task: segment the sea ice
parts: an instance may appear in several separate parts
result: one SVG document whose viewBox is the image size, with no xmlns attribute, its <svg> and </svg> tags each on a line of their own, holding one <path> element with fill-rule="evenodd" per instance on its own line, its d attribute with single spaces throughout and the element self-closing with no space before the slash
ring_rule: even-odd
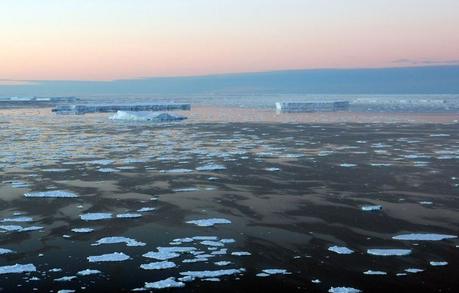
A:
<svg viewBox="0 0 459 293">
<path fill-rule="evenodd" d="M 382 206 L 380 205 L 364 205 L 366 206 L 362 206 L 361 209 L 363 211 L 377 211 L 382 210 Z"/>
<path fill-rule="evenodd" d="M 354 167 L 358 166 L 355 164 L 347 163 L 343 163 L 338 166 L 350 168 L 350 167 Z"/>
<path fill-rule="evenodd" d="M 331 293 L 356 293 L 361 292 L 361 290 L 350 287 L 331 287 L 328 292 Z"/>
<path fill-rule="evenodd" d="M 29 217 L 15 217 L 13 218 L 6 218 L 2 219 L 1 223 L 2 222 L 29 222 L 33 221 L 33 218 Z"/>
<path fill-rule="evenodd" d="M 94 229 L 92 228 L 75 228 L 71 229 L 72 232 L 79 233 L 89 233 L 94 231 Z"/>
<path fill-rule="evenodd" d="M 213 171 L 222 170 L 226 169 L 226 167 L 222 165 L 216 164 L 208 164 L 206 165 L 200 166 L 195 169 L 198 171 Z"/>
<path fill-rule="evenodd" d="M 287 274 L 292 274 L 285 269 L 265 269 L 263 270 L 262 271 L 262 272 L 270 275 L 282 274 L 286 275 Z"/>
<path fill-rule="evenodd" d="M 215 265 L 220 266 L 225 266 L 231 264 L 231 262 L 229 261 L 217 261 L 219 262 L 214 262 Z"/>
<path fill-rule="evenodd" d="M 185 116 L 178 115 L 173 113 L 162 112 L 140 111 L 122 111 L 120 110 L 109 118 L 113 120 L 137 121 L 165 122 L 181 121 L 187 119 Z"/>
<path fill-rule="evenodd" d="M 331 246 L 333 247 L 329 247 L 328 250 L 334 252 L 338 254 L 352 254 L 354 251 L 346 247 L 336 246 Z"/>
<path fill-rule="evenodd" d="M 55 279 L 54 280 L 54 281 L 59 282 L 67 282 L 77 278 L 76 276 L 63 276 L 63 277 Z"/>
<path fill-rule="evenodd" d="M 212 218 L 208 219 L 204 219 L 188 221 L 186 223 L 190 224 L 194 224 L 201 227 L 208 227 L 212 226 L 216 224 L 231 224 L 231 221 L 226 219 L 220 218 Z"/>
<path fill-rule="evenodd" d="M 156 270 L 172 268 L 176 267 L 176 265 L 174 262 L 166 261 L 163 261 L 159 262 L 153 262 L 146 264 L 141 264 L 140 267 L 145 270 Z"/>
<path fill-rule="evenodd" d="M 171 277 L 164 280 L 159 281 L 155 282 L 146 282 L 145 284 L 145 288 L 150 289 L 154 289 L 173 288 L 180 288 L 185 286 L 185 283 L 179 281 L 177 282 L 174 277 Z"/>
<path fill-rule="evenodd" d="M 383 271 L 378 271 L 368 270 L 364 272 L 363 273 L 363 274 L 368 275 L 387 275 L 387 273 Z"/>
<path fill-rule="evenodd" d="M 124 213 L 120 214 L 118 214 L 117 213 L 116 218 L 137 218 L 142 217 L 142 214 L 136 213 Z"/>
<path fill-rule="evenodd" d="M 441 241 L 441 240 L 457 238 L 457 236 L 453 235 L 442 234 L 428 233 L 412 233 L 410 234 L 403 234 L 392 237 L 392 238 L 396 240 L 417 241 Z"/>
<path fill-rule="evenodd" d="M 238 251 L 236 252 L 232 252 L 231 255 L 238 256 L 250 256 L 251 254 L 250 252 L 242 251 Z"/>
<path fill-rule="evenodd" d="M 78 195 L 72 192 L 59 190 L 55 190 L 53 191 L 33 192 L 25 193 L 24 195 L 25 197 L 36 198 L 74 198 L 78 197 Z"/>
<path fill-rule="evenodd" d="M 408 273 L 417 273 L 422 272 L 425 270 L 414 268 L 410 268 L 403 270 Z"/>
<path fill-rule="evenodd" d="M 24 232 L 35 231 L 43 229 L 43 227 L 37 226 L 23 227 L 19 225 L 0 225 L 0 230 L 4 230 L 8 232 Z"/>
<path fill-rule="evenodd" d="M 106 254 L 95 256 L 91 256 L 87 257 L 88 261 L 91 262 L 117 262 L 124 261 L 129 259 L 131 258 L 127 255 L 121 252 L 115 252 L 113 253 Z"/>
<path fill-rule="evenodd" d="M 135 240 L 135 239 L 124 237 L 105 237 L 100 239 L 95 243 L 91 245 L 96 246 L 104 244 L 113 244 L 124 243 L 128 246 L 132 246 L 130 247 L 137 246 L 145 246 L 146 244 L 147 243 L 140 242 Z"/>
<path fill-rule="evenodd" d="M 208 270 L 204 271 L 193 271 L 181 272 L 180 274 L 183 276 L 190 276 L 196 278 L 214 278 L 218 277 L 231 275 L 238 274 L 245 272 L 245 269 L 241 268 L 240 269 L 236 269 L 216 270 L 212 271 Z"/>
<path fill-rule="evenodd" d="M 110 219 L 112 218 L 112 214 L 110 213 L 88 213 L 80 215 L 81 220 L 90 221 L 99 220 Z"/>
<path fill-rule="evenodd" d="M 448 262 L 444 261 L 431 261 L 428 263 L 432 266 L 444 266 L 448 265 Z"/>
<path fill-rule="evenodd" d="M 82 276 L 86 276 L 90 275 L 99 274 L 101 273 L 101 271 L 92 269 L 84 269 L 86 270 L 82 270 L 78 272 L 77 271 L 77 275 Z"/>
<path fill-rule="evenodd" d="M 368 248 L 367 253 L 371 255 L 382 256 L 405 256 L 411 254 L 411 249 L 369 249 Z"/>
<path fill-rule="evenodd" d="M 36 271 L 36 267 L 32 264 L 16 264 L 14 265 L 0 266 L 0 274 L 19 273 L 30 272 L 34 272 Z"/>
<path fill-rule="evenodd" d="M 144 207 L 139 209 L 138 208 L 137 212 L 148 212 L 153 211 L 157 208 L 148 207 Z"/>
<path fill-rule="evenodd" d="M 150 258 L 158 260 L 166 260 L 178 257 L 181 255 L 175 252 L 165 251 L 152 252 L 154 251 L 150 252 L 143 254 L 143 257 Z"/>
</svg>

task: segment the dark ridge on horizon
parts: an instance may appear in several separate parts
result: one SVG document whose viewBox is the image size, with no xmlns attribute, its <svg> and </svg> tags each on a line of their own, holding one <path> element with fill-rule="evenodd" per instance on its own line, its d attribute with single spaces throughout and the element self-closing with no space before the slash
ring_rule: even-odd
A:
<svg viewBox="0 0 459 293">
<path fill-rule="evenodd" d="M 442 65 L 440 66 L 422 66 L 375 68 L 325 69 L 299 69 L 275 71 L 240 73 L 234 73 L 194 76 L 162 77 L 148 77 L 136 79 L 123 79 L 108 81 L 49 80 L 45 81 L 30 80 L 31 84 L 5 85 L 0 85 L 0 96 L 11 95 L 64 95 L 135 94 L 179 94 L 184 95 L 221 93 L 280 94 L 420 94 L 459 94 L 459 65 Z"/>
</svg>

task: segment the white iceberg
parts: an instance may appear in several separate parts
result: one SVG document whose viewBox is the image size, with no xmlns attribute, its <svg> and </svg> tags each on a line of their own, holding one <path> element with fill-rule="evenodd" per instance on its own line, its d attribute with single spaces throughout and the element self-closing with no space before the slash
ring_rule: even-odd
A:
<svg viewBox="0 0 459 293">
<path fill-rule="evenodd" d="M 190 224 L 194 224 L 201 227 L 208 227 L 212 226 L 216 224 L 231 224 L 231 221 L 226 219 L 220 218 L 212 218 L 208 219 L 203 219 L 187 221 L 186 223 Z"/>
<path fill-rule="evenodd" d="M 112 244 L 125 243 L 127 247 L 128 246 L 134 247 L 137 246 L 145 246 L 146 244 L 147 243 L 140 242 L 135 240 L 135 239 L 124 237 L 105 237 L 100 239 L 95 243 L 91 245 L 94 246 L 98 246 L 104 244 Z"/>
<path fill-rule="evenodd" d="M 113 253 L 106 254 L 95 256 L 91 256 L 87 257 L 88 261 L 91 262 L 117 262 L 124 261 L 129 259 L 131 258 L 127 255 L 121 252 L 115 252 Z"/>
<path fill-rule="evenodd" d="M 187 119 L 187 117 L 179 115 L 172 113 L 160 112 L 136 111 L 119 111 L 109 118 L 113 120 L 137 121 L 165 122 L 179 121 Z"/>
<path fill-rule="evenodd" d="M 439 241 L 447 239 L 453 239 L 458 237 L 454 235 L 441 234 L 429 233 L 412 233 L 410 234 L 403 234 L 392 237 L 392 238 L 396 240 L 415 241 Z"/>
<path fill-rule="evenodd" d="M 411 249 L 369 249 L 368 248 L 367 253 L 371 255 L 382 256 L 405 256 L 411 254 Z"/>
</svg>

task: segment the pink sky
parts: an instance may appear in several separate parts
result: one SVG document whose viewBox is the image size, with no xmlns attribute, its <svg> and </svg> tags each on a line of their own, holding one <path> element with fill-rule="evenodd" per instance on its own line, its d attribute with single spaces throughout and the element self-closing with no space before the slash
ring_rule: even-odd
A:
<svg viewBox="0 0 459 293">
<path fill-rule="evenodd" d="M 104 80 L 153 76 L 197 75 L 203 74 L 313 68 L 385 67 L 459 62 L 459 1 L 455 0 L 372 0 L 325 0 L 321 1 L 303 0 L 248 0 L 173 0 L 169 1 L 143 0 L 122 1 L 84 0 L 57 1 L 59 0 L 23 1 L 3 0 L 0 5 L 0 79 L 30 80 L 61 79 Z M 412 60 L 408 62 L 393 62 L 402 59 Z"/>
</svg>

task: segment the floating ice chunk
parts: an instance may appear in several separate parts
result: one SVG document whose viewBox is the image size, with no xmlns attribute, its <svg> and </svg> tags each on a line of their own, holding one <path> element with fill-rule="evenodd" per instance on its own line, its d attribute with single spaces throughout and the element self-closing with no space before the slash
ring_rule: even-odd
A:
<svg viewBox="0 0 459 293">
<path fill-rule="evenodd" d="M 163 261 L 159 262 L 153 262 L 146 264 L 141 264 L 140 267 L 145 270 L 154 270 L 167 269 L 176 267 L 176 265 L 174 262 L 166 261 Z"/>
<path fill-rule="evenodd" d="M 198 171 L 213 171 L 222 170 L 226 169 L 226 167 L 222 165 L 216 164 L 208 164 L 206 165 L 200 166 L 195 169 Z"/>
<path fill-rule="evenodd" d="M 180 247 L 174 246 L 172 247 L 157 247 L 158 251 L 161 252 L 167 252 L 184 253 L 191 253 L 197 250 L 196 249 L 195 247 Z"/>
<path fill-rule="evenodd" d="M 60 268 L 53 268 L 48 270 L 50 271 L 48 272 L 60 272 L 63 270 Z"/>
<path fill-rule="evenodd" d="M 85 162 L 89 164 L 102 165 L 109 165 L 115 162 L 112 160 L 104 159 L 100 159 L 102 160 L 96 160 Z"/>
<path fill-rule="evenodd" d="M 231 255 L 238 256 L 250 256 L 251 254 L 250 252 L 242 251 L 238 251 L 236 252 L 232 252 Z"/>
<path fill-rule="evenodd" d="M 448 262 L 444 261 L 431 261 L 428 263 L 432 266 L 444 266 L 448 265 Z"/>
<path fill-rule="evenodd" d="M 268 167 L 270 168 L 265 168 L 264 170 L 272 172 L 279 171 L 282 169 L 275 167 Z"/>
<path fill-rule="evenodd" d="M 88 213 L 80 215 L 81 220 L 90 221 L 99 220 L 110 219 L 112 218 L 112 214 L 110 213 Z"/>
<path fill-rule="evenodd" d="M 29 222 L 33 221 L 33 218 L 29 217 L 16 217 L 12 218 L 6 218 L 1 221 L 2 222 Z"/>
<path fill-rule="evenodd" d="M 63 276 L 63 277 L 55 279 L 54 280 L 54 281 L 59 282 L 67 282 L 77 278 L 76 276 Z"/>
<path fill-rule="evenodd" d="M 99 168 L 97 171 L 104 173 L 111 173 L 120 172 L 120 170 L 119 169 L 111 168 Z"/>
<path fill-rule="evenodd" d="M 215 265 L 220 266 L 226 266 L 232 263 L 229 261 L 217 261 L 219 262 L 214 262 Z"/>
<path fill-rule="evenodd" d="M 75 228 L 71 229 L 72 232 L 79 233 L 89 233 L 94 231 L 94 229 L 92 228 Z"/>
<path fill-rule="evenodd" d="M 72 192 L 59 190 L 55 190 L 53 191 L 33 192 L 25 193 L 24 195 L 25 197 L 34 198 L 74 198 L 78 197 L 78 195 Z"/>
<path fill-rule="evenodd" d="M 91 245 L 96 246 L 104 244 L 113 244 L 124 243 L 128 246 L 134 247 L 135 246 L 145 246 L 146 244 L 147 243 L 140 242 L 135 240 L 135 239 L 124 237 L 105 237 L 100 239 L 95 243 Z"/>
<path fill-rule="evenodd" d="M 411 254 L 411 249 L 369 249 L 368 248 L 367 253 L 371 255 L 382 256 L 405 256 Z"/>
<path fill-rule="evenodd" d="M 149 207 L 144 207 L 142 208 L 137 210 L 137 212 L 148 212 L 153 211 L 157 208 Z"/>
<path fill-rule="evenodd" d="M 164 280 L 159 281 L 155 282 L 146 282 L 145 284 L 145 288 L 150 289 L 155 289 L 174 288 L 180 288 L 185 286 L 185 283 L 178 281 L 173 277 L 171 277 Z"/>
<path fill-rule="evenodd" d="M 158 260 L 166 260 L 178 257 L 181 255 L 175 252 L 165 251 L 160 251 L 158 252 L 150 252 L 143 254 L 143 257 L 150 258 Z"/>
<path fill-rule="evenodd" d="M 364 205 L 366 206 L 362 206 L 361 209 L 363 211 L 377 211 L 382 210 L 382 206 L 380 205 Z"/>
<path fill-rule="evenodd" d="M 197 188 L 192 187 L 188 188 L 185 188 L 173 189 L 174 192 L 190 192 L 199 191 L 199 189 Z"/>
<path fill-rule="evenodd" d="M 28 183 L 27 183 L 20 181 L 12 181 L 10 182 L 12 187 L 15 188 L 25 188 L 29 186 Z"/>
<path fill-rule="evenodd" d="M 191 238 L 194 240 L 199 240 L 197 241 L 208 240 L 218 240 L 218 237 L 216 236 L 195 236 Z"/>
<path fill-rule="evenodd" d="M 223 238 L 225 239 L 221 239 L 220 242 L 227 244 L 234 243 L 236 242 L 236 240 L 231 238 Z"/>
<path fill-rule="evenodd" d="M 220 218 L 212 218 L 208 219 L 204 219 L 188 221 L 186 223 L 190 224 L 194 224 L 201 227 L 208 227 L 212 226 L 216 224 L 231 224 L 231 221 L 226 219 Z"/>
<path fill-rule="evenodd" d="M 317 284 L 321 283 L 322 282 L 318 279 L 313 279 L 315 280 L 311 280 L 312 283 Z"/>
<path fill-rule="evenodd" d="M 9 254 L 14 252 L 13 250 L 2 248 L 0 248 L 0 255 Z"/>
<path fill-rule="evenodd" d="M 364 272 L 363 273 L 363 274 L 368 275 L 387 275 L 387 273 L 383 271 L 378 271 L 368 270 Z"/>
<path fill-rule="evenodd" d="M 271 276 L 269 274 L 265 273 L 257 273 L 256 276 L 259 277 L 266 277 Z"/>
<path fill-rule="evenodd" d="M 341 163 L 343 164 L 339 164 L 339 166 L 344 167 L 350 168 L 351 167 L 356 167 L 357 165 L 358 164 L 345 163 Z"/>
<path fill-rule="evenodd" d="M 19 273 L 30 272 L 34 272 L 36 271 L 36 267 L 32 264 L 16 264 L 14 265 L 0 266 L 0 274 Z"/>
<path fill-rule="evenodd" d="M 162 170 L 159 172 L 164 173 L 189 173 L 194 171 L 190 169 L 178 168 L 178 169 Z"/>
<path fill-rule="evenodd" d="M 328 292 L 331 293 L 356 293 L 361 292 L 361 290 L 350 287 L 331 287 Z"/>
<path fill-rule="evenodd" d="M 441 241 L 441 240 L 457 238 L 457 236 L 453 235 L 442 234 L 428 233 L 412 233 L 410 234 L 403 234 L 392 237 L 392 239 L 398 240 L 415 241 Z"/>
<path fill-rule="evenodd" d="M 91 256 L 87 257 L 88 261 L 91 262 L 116 262 L 125 261 L 131 258 L 127 255 L 121 252 L 115 252 L 113 253 L 106 254 L 95 256 Z"/>
<path fill-rule="evenodd" d="M 90 275 L 99 274 L 101 273 L 101 271 L 92 269 L 84 269 L 86 270 L 82 270 L 78 272 L 77 271 L 77 275 L 82 276 L 86 276 Z"/>
<path fill-rule="evenodd" d="M 333 247 L 329 247 L 328 250 L 334 252 L 338 254 L 352 254 L 354 251 L 346 247 L 338 246 L 331 246 Z"/>
<path fill-rule="evenodd" d="M 270 275 L 274 275 L 281 274 L 285 275 L 288 274 L 292 274 L 285 269 L 265 269 L 263 270 L 262 271 L 262 272 Z"/>
<path fill-rule="evenodd" d="M 70 289 L 69 289 L 62 289 L 57 292 L 58 293 L 73 293 L 77 291 Z"/>
<path fill-rule="evenodd" d="M 227 250 L 226 248 L 222 248 L 222 249 L 214 251 L 210 254 L 214 255 L 223 255 L 227 254 Z"/>
<path fill-rule="evenodd" d="M 222 247 L 225 245 L 221 242 L 217 241 L 213 241 L 205 240 L 207 241 L 202 241 L 201 244 L 207 246 Z"/>
<path fill-rule="evenodd" d="M 186 263 L 190 263 L 203 262 L 207 262 L 208 260 L 208 258 L 195 258 L 193 259 L 186 259 L 181 262 Z"/>
<path fill-rule="evenodd" d="M 422 205 L 431 205 L 434 203 L 430 201 L 420 201 L 422 202 L 418 202 Z"/>
<path fill-rule="evenodd" d="M 137 218 L 142 217 L 142 214 L 136 213 L 124 213 L 120 214 L 118 214 L 117 213 L 116 218 Z"/>
<path fill-rule="evenodd" d="M 161 112 L 139 111 L 119 111 L 109 118 L 113 120 L 137 121 L 165 122 L 181 121 L 187 119 L 187 117 L 179 115 L 173 113 Z"/>
<path fill-rule="evenodd" d="M 408 273 L 417 273 L 422 272 L 425 270 L 414 268 L 410 268 L 403 270 Z"/>
<path fill-rule="evenodd" d="M 43 227 L 39 226 L 21 227 L 23 226 L 17 225 L 0 225 L 0 230 L 3 230 L 9 232 L 24 232 L 35 231 L 43 229 Z"/>
<path fill-rule="evenodd" d="M 385 167 L 390 166 L 393 164 L 387 163 L 370 163 L 371 166 L 378 167 Z"/>
<path fill-rule="evenodd" d="M 238 274 L 242 274 L 246 270 L 242 268 L 239 269 L 235 269 L 217 270 L 209 271 L 211 270 L 199 271 L 191 271 L 181 272 L 180 274 L 183 276 L 190 276 L 196 278 L 213 278 L 225 276 Z"/>
</svg>

